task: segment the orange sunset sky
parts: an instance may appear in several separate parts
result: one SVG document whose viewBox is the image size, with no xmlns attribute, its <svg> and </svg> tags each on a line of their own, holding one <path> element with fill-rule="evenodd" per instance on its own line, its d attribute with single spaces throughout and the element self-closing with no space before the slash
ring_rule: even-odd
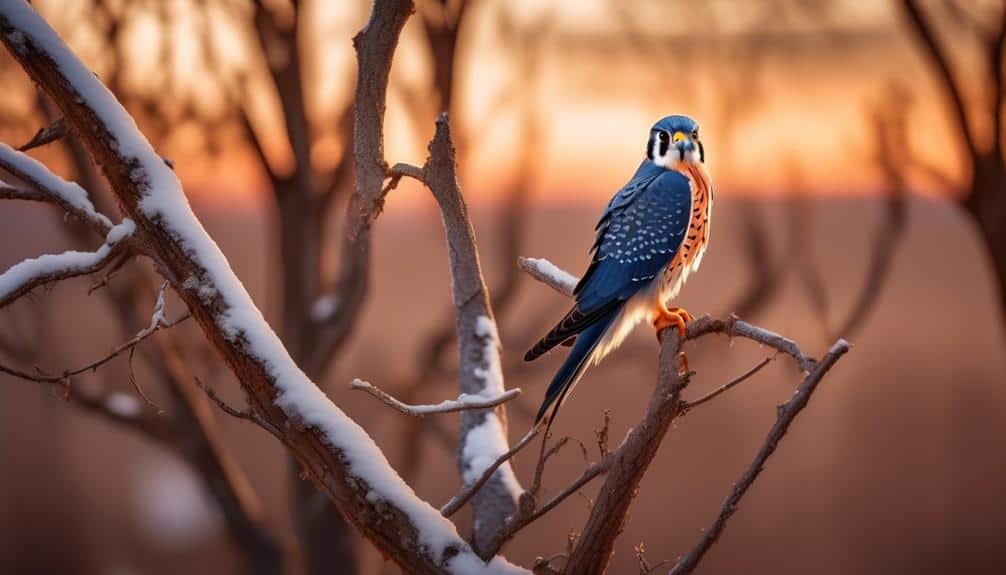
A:
<svg viewBox="0 0 1006 575">
<path fill-rule="evenodd" d="M 463 184 L 471 201 L 492 201 L 511 182 L 521 145 L 533 146 L 532 184 L 537 201 L 598 200 L 612 194 L 631 174 L 643 155 L 649 126 L 664 114 L 687 113 L 701 122 L 709 169 L 719 191 L 725 194 L 785 195 L 798 188 L 808 194 L 874 194 L 881 184 L 871 160 L 870 110 L 897 82 L 912 96 L 909 132 L 917 154 L 960 181 L 963 177 L 957 139 L 949 130 L 943 96 L 903 26 L 895 6 L 888 2 L 828 1 L 826 9 L 768 16 L 740 1 L 714 1 L 699 7 L 687 2 L 641 2 L 628 10 L 609 0 L 550 2 L 484 0 L 475 7 L 467 34 L 461 38 L 455 117 Z M 307 98 L 313 117 L 324 123 L 349 96 L 355 69 L 350 38 L 364 24 L 366 2 L 314 2 L 305 38 L 305 68 L 314 88 Z M 160 148 L 173 159 L 191 197 L 206 203 L 262 202 L 267 188 L 249 150 L 234 144 L 212 159 L 191 149 L 200 136 L 199 127 L 184 126 Z M 408 97 L 427 88 L 428 60 L 417 21 L 407 24 L 393 69 L 386 124 L 387 160 L 422 163 L 433 119 L 420 126 L 409 114 Z M 171 34 L 179 53 L 173 64 L 184 88 L 212 103 L 214 93 L 202 85 L 199 54 L 185 1 L 172 2 L 173 30 L 166 32 L 140 18 L 127 35 L 135 59 L 125 80 L 141 86 L 150 76 L 160 33 Z M 49 0 L 35 4 L 100 76 L 104 57 L 94 43 L 82 4 Z M 249 95 L 273 165 L 281 167 L 291 162 L 271 88 L 264 84 Z M 215 47 L 230 70 L 254 70 L 245 59 L 240 31 L 224 15 L 215 20 Z M 318 138 L 312 151 L 313 161 L 329 165 L 341 155 L 339 140 L 331 135 Z M 541 27 L 533 42 L 506 40 L 500 28 L 504 19 L 523 29 Z M 539 136 L 530 141 L 521 138 L 521 114 L 530 109 L 537 113 Z M 917 192 L 933 196 L 948 193 L 921 179 L 912 183 Z M 422 192 L 405 185 L 396 197 L 409 202 Z M 533 50 L 534 67 L 521 66 L 520 50 Z M 967 46 L 957 46 L 959 58 L 971 58 Z"/>
</svg>

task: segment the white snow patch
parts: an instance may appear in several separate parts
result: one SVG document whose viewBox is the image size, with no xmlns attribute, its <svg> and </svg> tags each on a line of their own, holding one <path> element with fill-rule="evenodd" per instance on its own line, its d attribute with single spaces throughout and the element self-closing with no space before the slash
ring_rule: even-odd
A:
<svg viewBox="0 0 1006 575">
<path fill-rule="evenodd" d="M 339 305 L 339 297 L 333 293 L 327 293 L 317 298 L 312 307 L 310 314 L 313 321 L 321 323 L 328 320 L 333 316 Z"/>
<path fill-rule="evenodd" d="M 462 451 L 462 458 L 466 463 L 463 474 L 464 484 L 470 485 L 480 478 L 487 468 L 509 449 L 505 432 L 498 416 L 494 413 L 487 413 L 482 423 L 468 431 L 465 435 Z M 509 492 L 518 495 L 523 491 L 508 462 L 498 468 L 494 475 L 500 478 Z"/>
<path fill-rule="evenodd" d="M 32 280 L 64 272 L 75 273 L 81 273 L 99 264 L 104 258 L 108 256 L 114 244 L 131 235 L 135 227 L 131 220 L 125 219 L 123 222 L 111 228 L 106 239 L 106 243 L 93 252 L 68 251 L 58 254 L 45 254 L 39 257 L 26 259 L 12 266 L 0 276 L 0 299 L 7 297 Z"/>
<path fill-rule="evenodd" d="M 36 182 L 43 188 L 56 194 L 61 201 L 84 213 L 91 219 L 100 222 L 105 228 L 112 228 L 112 223 L 108 218 L 96 211 L 85 190 L 75 183 L 64 180 L 52 172 L 44 165 L 33 158 L 3 143 L 0 143 L 0 158 L 13 167 L 32 182 Z"/>
<path fill-rule="evenodd" d="M 475 376 L 483 381 L 484 385 L 480 394 L 487 397 L 492 397 L 500 395 L 505 391 L 500 356 L 501 345 L 495 321 L 483 315 L 476 318 L 475 334 L 484 341 L 483 359 L 488 365 L 484 367 L 475 367 Z"/>
<path fill-rule="evenodd" d="M 114 414 L 126 418 L 133 418 L 139 416 L 142 411 L 142 406 L 137 398 L 129 394 L 118 392 L 113 392 L 105 399 L 105 407 Z"/>
<path fill-rule="evenodd" d="M 380 498 L 401 510 L 417 528 L 419 541 L 433 557 L 440 558 L 449 547 L 459 552 L 449 563 L 460 565 L 456 573 L 497 572 L 510 568 L 503 562 L 482 563 L 459 535 L 453 523 L 416 495 L 413 490 L 393 469 L 383 453 L 364 429 L 342 412 L 297 366 L 231 269 L 227 260 L 193 213 L 175 174 L 154 151 L 133 120 L 112 95 L 79 61 L 57 35 L 28 5 L 18 2 L 1 2 L 0 14 L 27 36 L 33 44 L 44 50 L 78 91 L 82 100 L 93 110 L 115 140 L 119 154 L 138 165 L 131 176 L 141 191 L 140 211 L 150 219 L 162 222 L 189 257 L 204 269 L 195 275 L 201 291 L 214 291 L 221 312 L 216 318 L 217 325 L 230 340 L 261 363 L 279 391 L 276 402 L 290 417 L 304 425 L 317 428 L 331 445 L 341 453 L 355 479 L 361 480 Z"/>
<path fill-rule="evenodd" d="M 162 548 L 177 551 L 196 548 L 222 529 L 222 524 L 217 505 L 210 499 L 203 486 L 188 468 L 168 457 L 138 459 L 132 467 L 132 481 L 128 493 L 140 532 L 152 543 Z"/>
<path fill-rule="evenodd" d="M 552 285 L 558 285 L 571 294 L 580 279 L 560 268 L 548 260 L 543 258 L 522 258 L 525 265 L 533 270 L 535 275 Z"/>
</svg>

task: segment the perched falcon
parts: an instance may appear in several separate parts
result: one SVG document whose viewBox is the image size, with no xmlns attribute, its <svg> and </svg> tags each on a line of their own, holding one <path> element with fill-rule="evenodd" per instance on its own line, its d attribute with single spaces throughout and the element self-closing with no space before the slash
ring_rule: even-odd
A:
<svg viewBox="0 0 1006 575">
<path fill-rule="evenodd" d="M 525 361 L 532 361 L 559 344 L 572 345 L 572 350 L 552 380 L 536 418 L 536 425 L 550 423 L 561 405 L 588 366 L 597 363 L 621 343 L 636 325 L 646 318 L 653 323 L 659 335 L 663 329 L 673 325 L 683 333 L 691 315 L 682 308 L 666 306 L 677 294 L 691 272 L 698 268 L 708 243 L 713 193 L 710 179 L 704 168 L 704 154 L 697 123 L 689 117 L 676 115 L 663 118 L 651 128 L 647 145 L 647 156 L 628 183 L 612 198 L 596 227 L 596 239 L 591 249 L 592 261 L 574 291 L 576 303 L 566 316 L 525 355 Z"/>
</svg>

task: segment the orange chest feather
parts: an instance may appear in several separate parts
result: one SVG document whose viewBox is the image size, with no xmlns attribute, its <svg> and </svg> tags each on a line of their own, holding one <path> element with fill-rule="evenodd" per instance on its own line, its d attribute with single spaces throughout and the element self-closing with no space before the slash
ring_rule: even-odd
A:
<svg viewBox="0 0 1006 575">
<path fill-rule="evenodd" d="M 701 166 L 690 164 L 679 171 L 691 181 L 692 196 L 690 220 L 688 229 L 671 265 L 670 269 L 675 270 L 679 267 L 689 270 L 698 263 L 708 243 L 709 235 L 712 204 L 712 189 L 710 185 L 708 176 Z"/>
</svg>

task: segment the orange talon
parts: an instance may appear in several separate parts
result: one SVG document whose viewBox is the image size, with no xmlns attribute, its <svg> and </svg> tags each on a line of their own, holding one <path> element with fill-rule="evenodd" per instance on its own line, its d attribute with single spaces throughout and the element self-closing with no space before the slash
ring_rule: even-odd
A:
<svg viewBox="0 0 1006 575">
<path fill-rule="evenodd" d="M 669 327 L 674 326 L 679 330 L 681 337 L 684 337 L 686 329 L 686 324 L 693 319 L 692 315 L 681 307 L 666 308 L 661 305 L 657 316 L 653 323 L 658 341 L 662 341 L 662 337 L 663 331 Z"/>
</svg>

